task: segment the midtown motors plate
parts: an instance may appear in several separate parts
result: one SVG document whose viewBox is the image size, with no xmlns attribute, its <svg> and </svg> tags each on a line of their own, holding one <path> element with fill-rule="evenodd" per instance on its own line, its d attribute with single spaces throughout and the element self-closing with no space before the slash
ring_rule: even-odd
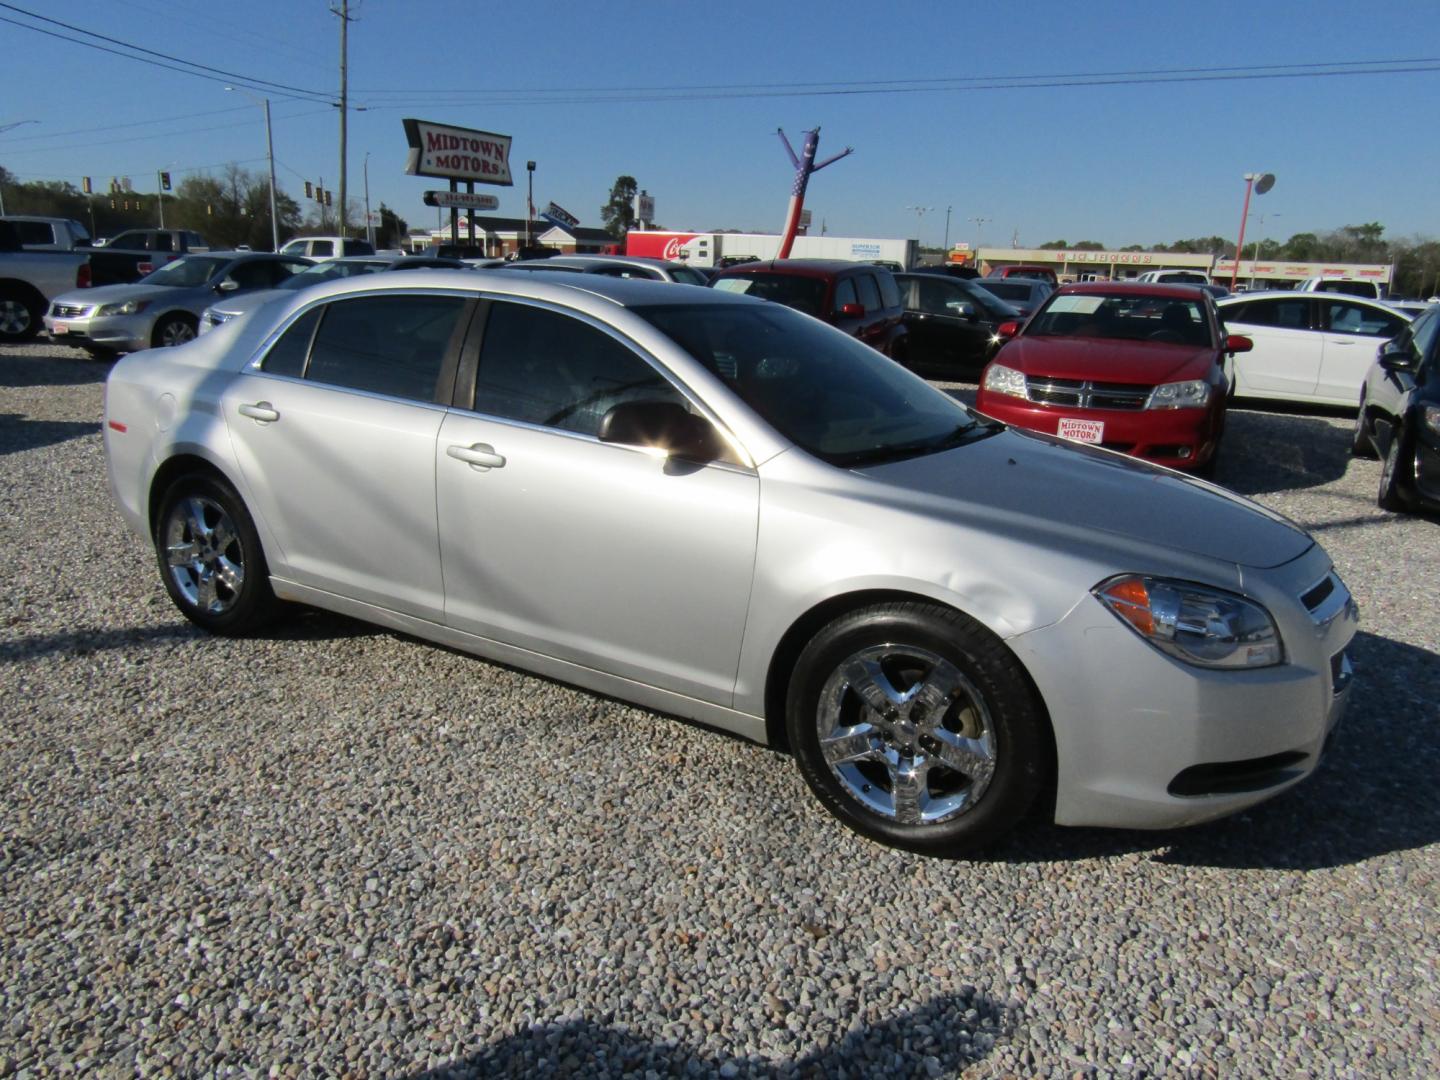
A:
<svg viewBox="0 0 1440 1080">
<path fill-rule="evenodd" d="M 1060 437 L 1088 443 L 1099 443 L 1103 441 L 1104 422 L 1070 418 L 1060 418 L 1057 433 Z"/>
</svg>

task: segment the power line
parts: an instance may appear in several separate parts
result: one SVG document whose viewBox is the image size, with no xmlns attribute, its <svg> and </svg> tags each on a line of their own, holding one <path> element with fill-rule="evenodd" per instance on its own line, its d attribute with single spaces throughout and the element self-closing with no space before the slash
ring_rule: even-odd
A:
<svg viewBox="0 0 1440 1080">
<path fill-rule="evenodd" d="M 211 80 L 229 82 L 241 81 L 256 89 L 269 92 L 286 91 L 295 95 L 328 102 L 330 98 L 320 92 L 226 71 L 133 44 L 38 14 L 8 3 L 0 2 L 0 7 L 27 17 L 131 50 L 173 62 L 169 64 L 132 55 L 110 48 L 1 16 L 0 20 L 33 31 L 136 61 Z M 173 64 L 180 64 L 196 70 L 174 67 Z"/>
<path fill-rule="evenodd" d="M 7 152 L 14 143 L 48 140 L 110 131 L 208 116 L 244 111 L 248 112 L 251 107 L 246 105 L 221 109 L 119 124 L 113 124 L 87 129 L 80 129 L 7 139 L 5 145 Z"/>
<path fill-rule="evenodd" d="M 118 145 L 170 137 L 176 135 L 205 133 L 222 130 L 249 126 L 249 121 L 240 120 L 233 123 L 190 129 L 174 130 L 146 135 L 138 135 L 108 140 L 91 140 L 86 144 L 90 147 Z M 58 148 L 50 146 L 32 147 L 14 151 L 6 150 L 7 156 L 19 156 L 33 154 L 53 153 Z M 312 110 L 280 116 L 279 119 L 293 119 L 327 114 L 330 110 Z"/>
</svg>

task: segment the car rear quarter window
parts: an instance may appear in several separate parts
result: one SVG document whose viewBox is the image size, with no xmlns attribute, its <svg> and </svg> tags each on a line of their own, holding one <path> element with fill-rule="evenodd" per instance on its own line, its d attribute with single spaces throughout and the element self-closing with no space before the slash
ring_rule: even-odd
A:
<svg viewBox="0 0 1440 1080">
<path fill-rule="evenodd" d="M 843 278 L 836 282 L 833 309 L 835 314 L 840 314 L 846 304 L 859 303 L 855 286 L 854 280 L 849 278 Z"/>
<path fill-rule="evenodd" d="M 488 415 L 593 436 L 606 412 L 620 402 L 666 400 L 686 406 L 686 399 L 661 373 L 633 351 L 609 335 L 569 315 L 518 303 L 494 302 L 486 319 L 474 393 L 474 410 Z"/>
<path fill-rule="evenodd" d="M 369 297 L 339 301 L 326 306 L 304 375 L 310 381 L 417 401 L 433 401 L 447 349 L 466 302 L 460 297 L 427 295 Z"/>
<path fill-rule="evenodd" d="M 881 298 L 885 308 L 892 309 L 901 306 L 899 290 L 893 275 L 887 274 L 878 275 Z"/>
</svg>

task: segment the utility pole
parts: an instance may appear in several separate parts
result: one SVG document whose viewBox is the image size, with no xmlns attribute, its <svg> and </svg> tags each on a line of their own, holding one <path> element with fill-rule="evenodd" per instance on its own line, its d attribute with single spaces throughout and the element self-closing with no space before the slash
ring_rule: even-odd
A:
<svg viewBox="0 0 1440 1080">
<path fill-rule="evenodd" d="M 370 203 L 368 181 L 368 158 L 371 154 L 367 151 L 365 155 L 363 166 L 364 179 L 366 225 L 366 232 L 367 240 L 373 248 L 375 237 L 370 215 Z"/>
<path fill-rule="evenodd" d="M 340 99 L 339 104 L 340 116 L 339 139 L 340 159 L 338 227 L 337 234 L 344 238 L 346 227 L 347 163 L 348 74 L 347 69 L 348 47 L 349 0 L 340 0 L 339 8 L 331 7 L 331 12 L 340 18 Z"/>
<path fill-rule="evenodd" d="M 949 240 L 948 240 L 952 207 L 947 205 L 946 212 L 946 218 L 944 246 L 944 250 L 948 253 L 949 247 Z"/>
</svg>

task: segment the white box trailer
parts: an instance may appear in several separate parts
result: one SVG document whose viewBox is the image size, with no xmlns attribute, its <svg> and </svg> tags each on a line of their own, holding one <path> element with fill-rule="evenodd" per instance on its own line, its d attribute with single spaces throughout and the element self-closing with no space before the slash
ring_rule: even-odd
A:
<svg viewBox="0 0 1440 1080">
<path fill-rule="evenodd" d="M 778 254 L 781 238 L 778 234 L 721 233 L 700 233 L 673 231 L 632 231 L 627 236 L 626 253 L 686 262 L 692 265 L 711 267 L 726 259 L 741 258 L 774 259 Z M 918 252 L 915 239 L 886 239 L 825 236 L 800 236 L 795 238 L 791 258 L 818 258 L 854 261 L 887 261 L 908 268 L 916 264 Z"/>
</svg>

